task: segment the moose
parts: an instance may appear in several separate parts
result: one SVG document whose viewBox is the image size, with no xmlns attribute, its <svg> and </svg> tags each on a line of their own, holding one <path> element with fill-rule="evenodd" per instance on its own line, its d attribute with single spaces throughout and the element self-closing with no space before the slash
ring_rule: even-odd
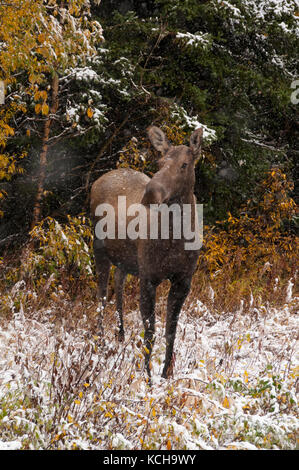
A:
<svg viewBox="0 0 299 470">
<path fill-rule="evenodd" d="M 158 237 L 150 238 L 148 229 L 146 237 L 130 237 L 123 233 L 119 236 L 109 237 L 94 237 L 94 253 L 98 283 L 98 298 L 105 306 L 110 268 L 112 264 L 116 267 L 114 275 L 116 302 L 116 308 L 118 315 L 118 337 L 121 342 L 124 338 L 123 309 L 123 287 L 127 274 L 138 276 L 140 280 L 140 310 L 144 326 L 144 344 L 145 366 L 151 381 L 151 366 L 150 359 L 153 346 L 155 330 L 155 307 L 157 286 L 167 278 L 171 283 L 167 303 L 166 330 L 166 353 L 162 377 L 167 378 L 171 372 L 174 344 L 178 319 L 183 304 L 189 292 L 199 253 L 199 248 L 185 249 L 186 238 L 184 234 L 179 238 L 174 236 L 174 216 L 169 218 L 169 238 L 161 237 L 161 213 L 158 218 Z M 102 205 L 115 208 L 115 232 L 119 235 L 121 218 L 127 227 L 132 219 L 132 215 L 122 213 L 119 196 L 125 196 L 127 206 L 138 204 L 143 208 L 147 216 L 146 222 L 147 226 L 153 218 L 155 209 L 163 206 L 169 207 L 173 204 L 180 208 L 187 204 L 190 209 L 190 219 L 194 234 L 199 229 L 194 192 L 195 176 L 195 163 L 201 152 L 203 128 L 196 129 L 191 135 L 189 145 L 172 146 L 163 131 L 154 125 L 147 129 L 149 139 L 156 150 L 162 154 L 157 163 L 159 169 L 151 179 L 143 173 L 127 168 L 121 168 L 110 171 L 99 178 L 92 184 L 90 203 L 91 214 L 96 233 L 96 226 L 102 215 L 97 208 Z M 101 312 L 98 320 L 101 325 Z M 183 214 L 179 222 L 183 222 Z"/>
</svg>

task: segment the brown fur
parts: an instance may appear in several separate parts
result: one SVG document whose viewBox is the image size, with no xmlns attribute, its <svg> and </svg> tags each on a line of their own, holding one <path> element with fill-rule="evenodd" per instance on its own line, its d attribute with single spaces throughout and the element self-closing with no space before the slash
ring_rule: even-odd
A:
<svg viewBox="0 0 299 470">
<path fill-rule="evenodd" d="M 170 239 L 138 239 L 134 240 L 117 238 L 118 221 L 117 217 L 118 209 L 118 196 L 127 196 L 127 207 L 134 203 L 142 203 L 146 208 L 148 225 L 151 211 L 150 204 L 191 204 L 191 214 L 192 230 L 196 227 L 196 216 L 194 190 L 195 175 L 194 170 L 194 163 L 201 150 L 202 129 L 198 129 L 191 135 L 189 147 L 183 145 L 175 147 L 169 144 L 164 134 L 159 128 L 153 126 L 148 129 L 149 138 L 156 149 L 162 153 L 162 157 L 159 161 L 159 170 L 151 179 L 142 173 L 129 169 L 120 169 L 111 171 L 101 177 L 93 184 L 91 192 L 91 213 L 95 226 L 99 218 L 94 215 L 98 204 L 109 203 L 115 208 L 116 218 L 116 239 L 108 239 L 100 240 L 95 237 L 94 250 L 98 280 L 98 292 L 99 298 L 105 301 L 107 293 L 107 283 L 111 264 L 116 265 L 115 282 L 117 305 L 119 316 L 119 337 L 121 341 L 124 337 L 122 310 L 122 289 L 125 278 L 128 273 L 139 276 L 140 280 L 140 308 L 145 330 L 145 361 L 147 370 L 150 378 L 150 357 L 153 345 L 155 325 L 155 296 L 157 286 L 165 279 L 172 281 L 168 299 L 166 329 L 166 356 L 162 376 L 167 378 L 171 362 L 178 318 L 183 303 L 189 291 L 199 252 L 184 249 L 185 239 L 173 239 L 171 221 L 170 216 Z M 127 217 L 126 224 L 135 217 Z M 159 225 L 161 221 L 159 216 Z"/>
</svg>

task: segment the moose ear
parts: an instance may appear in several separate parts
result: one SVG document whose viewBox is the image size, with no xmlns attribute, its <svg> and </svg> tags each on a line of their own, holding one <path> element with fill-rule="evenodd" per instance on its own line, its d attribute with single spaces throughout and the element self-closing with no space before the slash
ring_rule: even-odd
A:
<svg viewBox="0 0 299 470">
<path fill-rule="evenodd" d="M 162 153 L 163 155 L 167 152 L 170 147 L 170 144 L 162 130 L 155 126 L 151 126 L 147 130 L 149 138 L 155 149 Z"/>
<path fill-rule="evenodd" d="M 194 157 L 198 156 L 201 150 L 202 139 L 203 135 L 203 128 L 198 128 L 191 134 L 190 139 L 190 148 L 194 156 Z"/>
</svg>

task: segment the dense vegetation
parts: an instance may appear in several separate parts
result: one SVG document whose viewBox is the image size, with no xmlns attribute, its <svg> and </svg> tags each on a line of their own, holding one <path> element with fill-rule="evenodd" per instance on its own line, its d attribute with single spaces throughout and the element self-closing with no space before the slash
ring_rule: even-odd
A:
<svg viewBox="0 0 299 470">
<path fill-rule="evenodd" d="M 123 149 L 133 137 L 139 140 L 145 139 L 145 129 L 151 123 L 170 126 L 175 125 L 188 134 L 197 125 L 206 125 L 204 153 L 197 167 L 196 193 L 205 206 L 205 220 L 211 222 L 226 217 L 228 210 L 235 214 L 243 203 L 256 192 L 258 182 L 263 179 L 265 170 L 278 165 L 291 181 L 296 179 L 296 158 L 298 154 L 295 130 L 298 125 L 296 114 L 296 91 L 292 85 L 296 78 L 296 52 L 298 48 L 297 12 L 293 1 L 258 2 L 251 0 L 223 2 L 217 0 L 203 1 L 185 0 L 181 1 L 153 0 L 145 2 L 103 0 L 99 5 L 92 1 L 89 9 L 85 1 L 60 2 L 25 1 L 13 0 L 8 8 L 4 1 L 1 10 L 0 39 L 5 46 L 0 51 L 0 79 L 4 80 L 6 88 L 5 104 L 0 107 L 1 155 L 0 174 L 3 217 L 1 221 L 1 249 L 9 243 L 20 244 L 30 227 L 47 215 L 65 219 L 67 214 L 88 213 L 88 193 L 91 183 L 102 173 L 116 166 Z"/>
</svg>

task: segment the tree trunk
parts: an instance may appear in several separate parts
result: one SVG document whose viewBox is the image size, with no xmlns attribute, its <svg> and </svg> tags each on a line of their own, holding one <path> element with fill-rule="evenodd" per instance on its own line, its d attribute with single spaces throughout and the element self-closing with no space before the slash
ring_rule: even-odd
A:
<svg viewBox="0 0 299 470">
<path fill-rule="evenodd" d="M 31 225 L 31 231 L 37 223 L 41 220 L 41 204 L 43 196 L 44 190 L 44 185 L 46 174 L 47 161 L 48 143 L 52 122 L 52 116 L 57 112 L 58 106 L 58 96 L 59 84 L 58 75 L 54 73 L 52 84 L 51 105 L 50 112 L 45 122 L 43 135 L 42 142 L 42 147 L 40 155 L 39 168 L 38 183 L 36 196 L 34 205 L 33 210 L 33 217 Z"/>
</svg>

